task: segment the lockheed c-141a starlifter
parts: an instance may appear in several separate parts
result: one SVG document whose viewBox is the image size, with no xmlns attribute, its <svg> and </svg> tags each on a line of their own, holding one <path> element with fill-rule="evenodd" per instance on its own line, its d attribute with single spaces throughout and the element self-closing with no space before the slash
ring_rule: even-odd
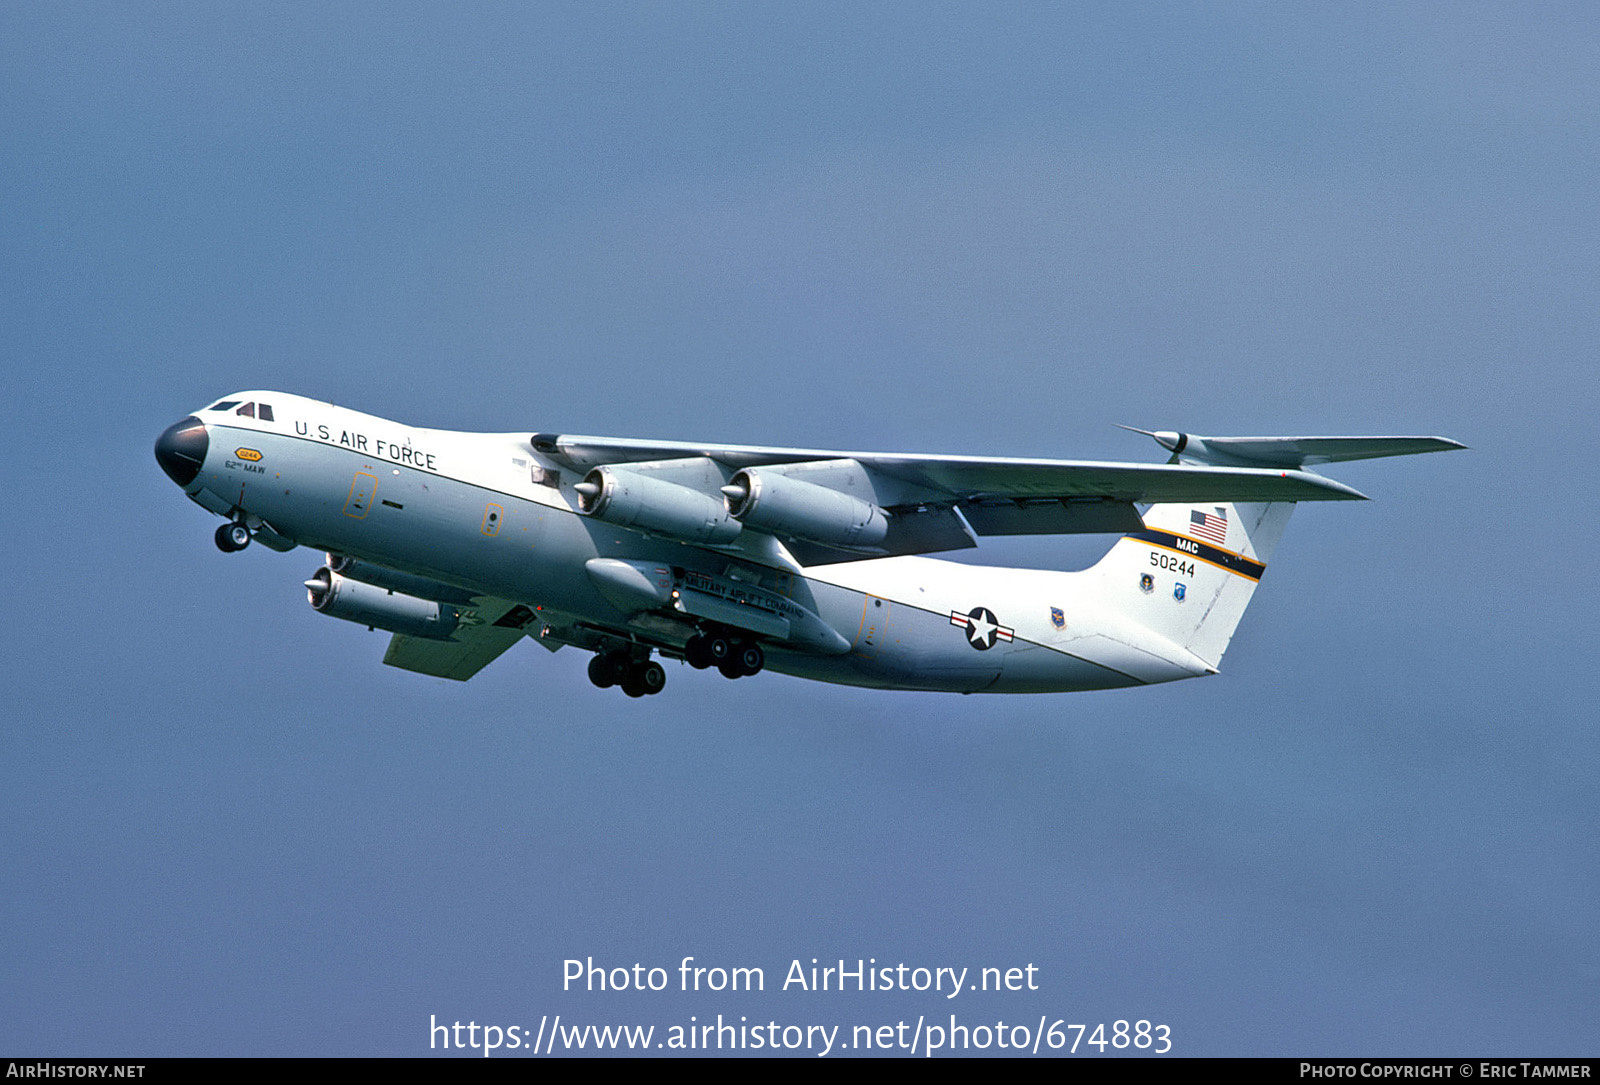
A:
<svg viewBox="0 0 1600 1085">
<path fill-rule="evenodd" d="M 291 394 L 237 392 L 170 426 L 155 443 L 157 462 L 193 501 L 225 520 L 215 535 L 221 550 L 314 548 L 328 556 L 304 584 L 316 611 L 392 633 L 385 664 L 464 681 L 526 636 L 553 651 L 568 645 L 590 652 L 589 678 L 637 697 L 661 691 L 667 675 L 655 655 L 739 679 L 767 669 L 816 680 L 874 688 L 962 692 L 1034 693 L 1136 686 L 1215 673 L 1296 502 L 1361 499 L 1360 493 L 1310 469 L 1340 461 L 1462 448 L 1439 437 L 1201 437 L 1173 432 L 1147 433 L 1171 454 L 1166 464 L 1143 464 L 827 451 L 523 433 L 483 434 L 415 428 Z M 1065 572 L 979 567 L 921 556 L 976 546 L 980 536 L 1115 533 L 1109 553 L 1085 571 Z"/>
</svg>

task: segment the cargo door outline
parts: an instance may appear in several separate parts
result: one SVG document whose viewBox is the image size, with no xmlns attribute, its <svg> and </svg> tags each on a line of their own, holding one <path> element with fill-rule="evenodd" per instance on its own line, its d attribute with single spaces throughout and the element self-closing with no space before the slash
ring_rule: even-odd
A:
<svg viewBox="0 0 1600 1085">
<path fill-rule="evenodd" d="M 854 647 L 854 653 L 863 658 L 874 658 L 887 639 L 890 616 L 892 605 L 888 599 L 865 594 L 862 622 Z"/>
<path fill-rule="evenodd" d="M 371 509 L 375 496 L 377 479 L 374 475 L 363 472 L 355 472 L 350 493 L 343 511 L 346 516 L 357 519 L 365 519 Z"/>
</svg>

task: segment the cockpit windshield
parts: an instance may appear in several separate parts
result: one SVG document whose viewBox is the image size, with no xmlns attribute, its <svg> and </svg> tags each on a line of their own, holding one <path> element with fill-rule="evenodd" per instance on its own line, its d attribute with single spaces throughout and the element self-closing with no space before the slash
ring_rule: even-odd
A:
<svg viewBox="0 0 1600 1085">
<path fill-rule="evenodd" d="M 275 421 L 272 407 L 265 403 L 245 403 L 235 400 L 223 400 L 206 409 L 210 411 L 226 411 L 233 410 L 237 416 L 248 417 L 270 422 Z"/>
</svg>

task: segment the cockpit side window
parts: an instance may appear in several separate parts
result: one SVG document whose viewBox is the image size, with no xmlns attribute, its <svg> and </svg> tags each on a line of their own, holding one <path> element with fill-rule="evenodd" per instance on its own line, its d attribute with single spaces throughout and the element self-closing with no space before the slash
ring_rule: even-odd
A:
<svg viewBox="0 0 1600 1085">
<path fill-rule="evenodd" d="M 234 401 L 224 400 L 213 405 L 209 410 L 216 411 L 224 411 L 229 410 L 239 405 L 239 401 Z"/>
<path fill-rule="evenodd" d="M 235 413 L 239 416 L 255 418 L 255 403 L 247 403 L 237 409 Z"/>
<path fill-rule="evenodd" d="M 257 416 L 259 420 L 271 422 L 275 421 L 272 409 L 270 405 L 261 402 L 258 406 Z"/>
</svg>

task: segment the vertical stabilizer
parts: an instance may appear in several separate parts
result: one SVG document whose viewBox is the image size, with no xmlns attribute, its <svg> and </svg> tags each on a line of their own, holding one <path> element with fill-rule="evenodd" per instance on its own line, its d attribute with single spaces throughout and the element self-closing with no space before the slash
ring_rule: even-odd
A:
<svg viewBox="0 0 1600 1085">
<path fill-rule="evenodd" d="M 1123 536 L 1090 572 L 1097 578 L 1096 601 L 1129 617 L 1160 636 L 1184 648 L 1212 668 L 1217 668 L 1294 508 L 1292 503 L 1226 503 L 1198 505 L 1168 504 L 1151 506 L 1143 517 L 1145 529 Z"/>
</svg>

